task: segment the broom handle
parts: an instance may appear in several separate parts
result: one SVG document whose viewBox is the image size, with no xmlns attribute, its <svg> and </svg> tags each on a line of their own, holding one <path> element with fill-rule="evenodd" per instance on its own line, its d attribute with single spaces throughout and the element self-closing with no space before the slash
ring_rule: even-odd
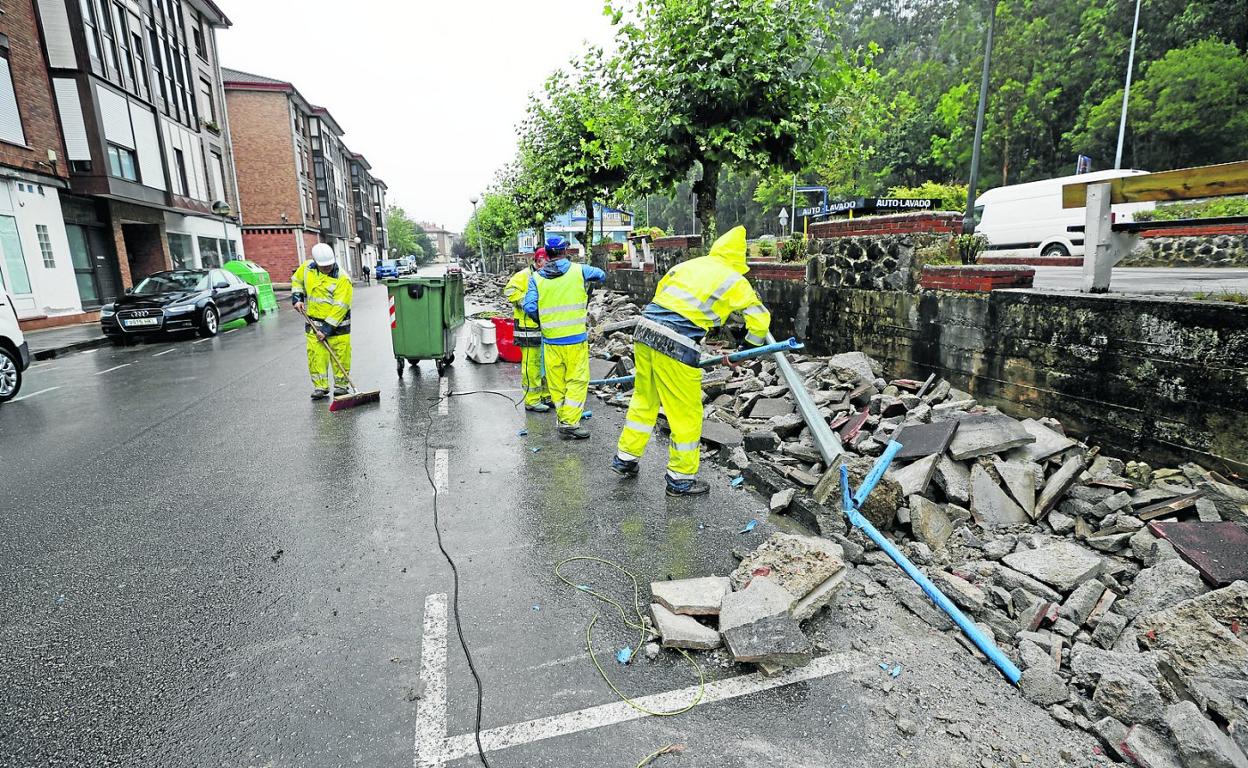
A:
<svg viewBox="0 0 1248 768">
<path fill-rule="evenodd" d="M 322 339 L 317 335 L 318 341 L 323 345 L 337 369 L 341 371 L 353 390 L 360 391 L 338 359 L 327 339 Z M 297 310 L 303 317 L 307 323 L 311 326 L 311 321 L 304 310 Z"/>
</svg>

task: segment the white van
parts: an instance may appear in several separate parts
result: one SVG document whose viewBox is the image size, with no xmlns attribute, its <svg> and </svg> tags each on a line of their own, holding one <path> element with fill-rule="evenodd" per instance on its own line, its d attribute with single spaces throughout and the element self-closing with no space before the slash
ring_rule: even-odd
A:
<svg viewBox="0 0 1248 768">
<path fill-rule="evenodd" d="M 1147 171 L 1121 169 L 1100 171 L 995 188 L 987 191 L 977 198 L 974 214 L 975 231 L 989 239 L 985 255 L 1044 256 L 1083 256 L 1083 232 L 1069 232 L 1070 225 L 1084 225 L 1086 218 L 1085 208 L 1062 209 L 1062 187 L 1073 182 L 1087 183 L 1146 173 Z M 1154 208 L 1155 203 L 1116 204 L 1112 208 L 1117 222 L 1131 222 L 1135 213 Z"/>
<path fill-rule="evenodd" d="M 30 351 L 18 322 L 16 309 L 11 298 L 4 289 L 0 287 L 0 403 L 10 400 L 17 395 L 21 387 L 23 373 L 30 364 Z"/>
</svg>

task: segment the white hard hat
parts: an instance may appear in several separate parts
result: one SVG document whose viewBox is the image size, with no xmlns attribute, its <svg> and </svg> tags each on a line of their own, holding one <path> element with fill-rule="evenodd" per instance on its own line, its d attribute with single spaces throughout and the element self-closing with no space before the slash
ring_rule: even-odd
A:
<svg viewBox="0 0 1248 768">
<path fill-rule="evenodd" d="M 318 267 L 327 267 L 333 265 L 336 259 L 333 248 L 327 244 L 323 243 L 317 243 L 312 250 L 312 257 Z"/>
</svg>

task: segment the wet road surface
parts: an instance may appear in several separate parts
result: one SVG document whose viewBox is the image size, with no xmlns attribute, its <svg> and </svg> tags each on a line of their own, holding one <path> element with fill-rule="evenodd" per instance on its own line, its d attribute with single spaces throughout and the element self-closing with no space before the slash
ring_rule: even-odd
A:
<svg viewBox="0 0 1248 768">
<path fill-rule="evenodd" d="M 629 766 L 669 742 L 689 745 L 672 766 L 859 765 L 891 764 L 912 751 L 856 681 L 876 675 L 881 654 L 912 653 L 914 703 L 952 697 L 983 713 L 1019 705 L 1017 694 L 953 643 L 895 608 L 817 617 L 808 628 L 826 653 L 820 675 L 774 688 L 720 657 L 698 656 L 722 700 L 673 718 L 622 716 L 585 650 L 585 629 L 599 605 L 555 578 L 555 564 L 585 554 L 621 562 L 642 580 L 727 573 L 735 566 L 732 548 L 751 549 L 775 529 L 767 522 L 748 534 L 738 533 L 766 504 L 709 466 L 710 498 L 670 501 L 662 489 L 663 440 L 644 460 L 642 478 L 624 482 L 607 470 L 622 414 L 595 401 L 589 442 L 558 440 L 552 418 L 518 411 L 519 367 L 457 362 L 441 385 L 431 362 L 397 380 L 388 338 L 383 287 L 357 289 L 353 374 L 361 386 L 382 388 L 381 405 L 332 414 L 310 401 L 300 325 L 290 310 L 203 343 L 181 340 L 75 354 L 32 369 L 22 398 L 0 409 L 0 766 L 465 766 L 477 763 L 471 743 L 476 691 L 449 615 L 450 571 L 434 543 L 432 476 L 446 545 L 459 564 L 461 621 L 485 689 L 483 722 L 495 766 Z M 645 696 L 696 686 L 697 675 L 674 653 L 622 667 L 613 655 L 636 638 L 606 608 L 593 631 L 596 655 L 628 695 Z M 631 604 L 628 582 L 597 566 L 573 563 L 568 575 Z M 954 765 L 943 752 L 929 764 Z M 505 729 L 541 717 L 553 721 Z"/>
</svg>

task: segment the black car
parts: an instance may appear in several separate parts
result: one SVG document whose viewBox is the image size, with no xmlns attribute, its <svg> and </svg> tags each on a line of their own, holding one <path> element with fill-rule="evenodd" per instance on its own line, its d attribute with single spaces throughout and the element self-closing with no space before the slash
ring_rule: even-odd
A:
<svg viewBox="0 0 1248 768">
<path fill-rule="evenodd" d="M 221 269 L 203 270 L 174 270 L 150 275 L 114 303 L 106 305 L 101 310 L 101 325 L 103 333 L 116 343 L 124 343 L 127 339 L 152 334 L 194 331 L 205 337 L 217 335 L 220 325 L 244 317 L 248 323 L 256 323 L 260 318 L 256 289 L 229 272 Z"/>
</svg>

